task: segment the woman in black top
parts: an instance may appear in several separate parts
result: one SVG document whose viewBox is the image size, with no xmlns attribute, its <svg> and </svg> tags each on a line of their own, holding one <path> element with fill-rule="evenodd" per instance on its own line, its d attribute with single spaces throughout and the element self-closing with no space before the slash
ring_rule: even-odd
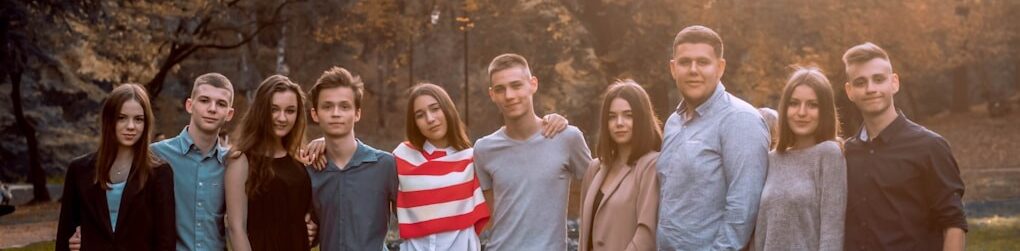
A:
<svg viewBox="0 0 1020 251">
<path fill-rule="evenodd" d="M 305 220 L 311 209 L 311 183 L 302 163 L 308 160 L 298 160 L 298 151 L 303 142 L 306 122 L 304 114 L 304 95 L 299 86 L 283 76 L 275 75 L 268 78 L 260 84 L 253 102 L 241 123 L 236 145 L 228 160 L 225 181 L 228 227 L 232 250 L 309 250 L 310 242 Z"/>
<path fill-rule="evenodd" d="M 114 89 L 104 102 L 100 116 L 100 140 L 98 151 L 73 160 L 67 170 L 57 232 L 56 250 L 70 250 L 69 239 L 73 237 L 81 242 L 74 247 L 89 250 L 174 250 L 176 240 L 173 183 L 173 173 L 169 166 L 154 159 L 148 147 L 151 136 L 150 130 L 154 120 L 146 92 L 137 84 L 124 84 Z"/>
</svg>

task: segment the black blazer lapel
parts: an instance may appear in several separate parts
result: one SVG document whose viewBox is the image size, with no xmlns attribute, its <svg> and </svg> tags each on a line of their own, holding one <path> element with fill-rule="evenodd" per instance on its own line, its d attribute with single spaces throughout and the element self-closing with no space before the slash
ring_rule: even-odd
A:
<svg viewBox="0 0 1020 251">
<path fill-rule="evenodd" d="M 134 204 L 134 200 L 139 199 L 143 200 L 146 198 L 137 196 L 141 193 L 139 188 L 142 184 L 143 181 L 136 177 L 135 169 L 140 167 L 133 167 L 130 172 L 120 201 L 119 212 L 117 222 L 117 226 L 125 226 L 124 222 L 122 222 L 122 219 L 128 218 L 131 213 L 135 211 Z M 115 236 L 117 232 L 111 231 Z M 108 213 L 106 217 L 110 217 Z M 154 175 L 151 172 L 150 175 Z"/>
<path fill-rule="evenodd" d="M 88 208 L 89 213 L 93 215 L 95 219 L 99 220 L 98 224 L 101 225 L 107 235 L 112 236 L 112 228 L 110 224 L 110 220 L 109 209 L 106 196 L 106 190 L 102 189 L 96 182 L 95 177 L 95 168 L 88 168 L 86 172 L 83 172 L 79 181 L 81 191 L 84 199 L 83 203 Z M 94 159 L 88 164 L 94 165 Z"/>
</svg>

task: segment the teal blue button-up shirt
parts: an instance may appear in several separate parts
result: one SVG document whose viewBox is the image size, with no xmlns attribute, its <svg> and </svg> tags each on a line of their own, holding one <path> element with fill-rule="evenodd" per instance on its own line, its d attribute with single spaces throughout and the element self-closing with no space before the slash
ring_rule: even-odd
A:
<svg viewBox="0 0 1020 251">
<path fill-rule="evenodd" d="M 311 180 L 313 195 L 313 206 L 317 216 L 316 221 L 319 227 L 320 250 L 327 251 L 368 250 L 379 250 L 383 249 L 392 207 L 395 203 L 398 189 L 398 181 L 394 157 L 390 153 L 378 150 L 362 143 L 359 139 L 356 151 L 343 170 L 335 163 L 329 160 L 326 169 L 319 171 L 310 167 L 306 168 Z"/>
<path fill-rule="evenodd" d="M 188 133 L 186 126 L 178 136 L 152 144 L 150 148 L 160 158 L 164 160 L 173 168 L 175 197 L 176 225 L 178 235 L 176 248 L 180 251 L 189 250 L 225 250 L 225 235 L 224 216 L 225 210 L 223 181 L 225 168 L 225 159 L 228 149 L 220 146 L 218 141 L 213 151 L 203 155 Z"/>
</svg>

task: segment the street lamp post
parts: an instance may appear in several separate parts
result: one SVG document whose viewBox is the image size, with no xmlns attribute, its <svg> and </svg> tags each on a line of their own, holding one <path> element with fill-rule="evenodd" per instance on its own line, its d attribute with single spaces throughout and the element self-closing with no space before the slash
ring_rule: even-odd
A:
<svg viewBox="0 0 1020 251">
<path fill-rule="evenodd" d="M 470 96 L 469 71 L 468 67 L 469 59 L 469 32 L 474 26 L 473 20 L 467 15 L 456 17 L 457 22 L 460 23 L 459 30 L 463 32 L 464 54 L 463 68 L 464 74 L 464 96 L 464 119 L 465 125 L 469 127 L 470 123 L 470 104 L 469 100 Z"/>
<path fill-rule="evenodd" d="M 409 83 L 408 88 L 413 87 L 415 83 L 414 58 L 415 36 L 419 34 L 415 32 L 411 32 L 409 36 Z M 431 26 L 435 25 L 438 23 L 441 13 L 437 5 L 433 4 L 431 12 L 429 13 L 429 17 L 427 22 L 421 22 L 421 26 L 417 27 L 421 34 L 423 35 L 427 29 L 431 29 Z"/>
</svg>

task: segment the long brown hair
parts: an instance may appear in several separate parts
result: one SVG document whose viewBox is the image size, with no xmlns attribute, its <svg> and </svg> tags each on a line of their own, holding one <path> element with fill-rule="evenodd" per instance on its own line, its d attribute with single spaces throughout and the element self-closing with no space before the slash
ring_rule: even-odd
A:
<svg viewBox="0 0 1020 251">
<path fill-rule="evenodd" d="M 243 153 L 247 156 L 249 163 L 249 178 L 246 184 L 246 192 L 249 197 L 263 191 L 268 181 L 275 177 L 275 173 L 269 165 L 273 151 L 271 140 L 276 138 L 272 126 L 272 98 L 276 93 L 293 92 L 297 97 L 297 117 L 295 123 L 290 132 L 280 140 L 284 148 L 293 159 L 304 142 L 306 122 L 305 111 L 305 96 L 299 85 L 282 75 L 273 75 L 264 80 L 257 89 L 255 97 L 241 122 L 236 137 L 237 141 L 230 158 L 237 158 Z"/>
<path fill-rule="evenodd" d="M 419 149 L 423 149 L 424 142 L 427 140 L 415 122 L 414 102 L 417 97 L 426 95 L 435 98 L 439 105 L 440 109 L 444 114 L 447 126 L 447 131 L 445 135 L 451 147 L 459 151 L 470 148 L 471 144 L 466 133 L 466 127 L 460 118 L 456 107 L 446 91 L 439 86 L 431 83 L 424 82 L 416 85 L 410 90 L 408 97 L 406 117 L 406 136 L 408 141 L 413 145 Z"/>
<path fill-rule="evenodd" d="M 826 76 L 817 68 L 813 67 L 806 68 L 799 68 L 793 73 L 785 86 L 781 97 L 778 111 L 779 113 L 779 131 L 778 129 L 779 137 L 776 147 L 776 151 L 782 153 L 786 151 L 794 144 L 796 137 L 789 126 L 788 113 L 789 104 L 793 91 L 799 86 L 806 86 L 812 89 L 815 93 L 818 99 L 819 109 L 818 127 L 814 133 L 816 144 L 828 140 L 836 140 L 840 129 L 834 101 L 834 93 L 830 83 Z"/>
<path fill-rule="evenodd" d="M 643 88 L 631 79 L 617 81 L 609 86 L 605 94 L 600 112 L 599 132 L 597 150 L 603 166 L 610 166 L 618 157 L 618 144 L 613 140 L 608 128 L 609 118 L 608 113 L 613 100 L 620 97 L 631 105 L 633 120 L 631 144 L 631 152 L 626 162 L 629 165 L 633 165 L 637 160 L 648 152 L 661 150 L 662 138 L 661 122 L 654 113 L 649 97 Z"/>
<path fill-rule="evenodd" d="M 104 189 L 109 189 L 111 178 L 109 174 L 111 167 L 116 158 L 119 146 L 116 134 L 116 124 L 124 103 L 131 100 L 138 102 L 144 110 L 144 126 L 135 144 L 131 146 L 133 153 L 131 176 L 142 181 L 137 190 L 141 190 L 147 182 L 151 169 L 159 164 L 157 159 L 151 154 L 148 144 L 151 140 L 151 130 L 154 124 L 154 119 L 149 98 L 145 90 L 140 85 L 128 83 L 120 85 L 112 90 L 110 94 L 103 102 L 100 117 L 100 138 L 99 147 L 96 154 L 95 169 L 96 173 L 94 182 Z"/>
</svg>

